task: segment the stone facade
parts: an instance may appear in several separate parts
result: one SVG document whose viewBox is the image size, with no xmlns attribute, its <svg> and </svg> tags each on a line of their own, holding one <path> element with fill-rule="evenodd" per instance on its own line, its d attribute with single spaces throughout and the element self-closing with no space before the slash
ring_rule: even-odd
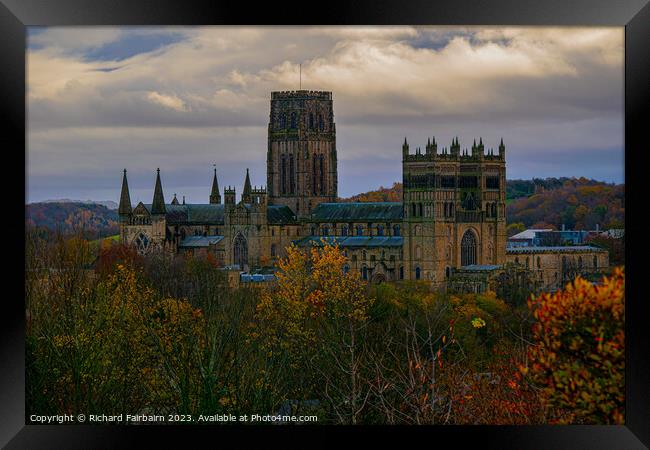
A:
<svg viewBox="0 0 650 450">
<path fill-rule="evenodd" d="M 123 178 L 119 209 L 121 241 L 144 253 L 157 249 L 173 253 L 211 254 L 222 265 L 245 271 L 273 266 L 277 258 L 285 256 L 287 247 L 293 243 L 301 246 L 322 245 L 323 240 L 338 243 L 350 260 L 345 270 L 359 271 L 364 279 L 374 282 L 401 280 L 424 280 L 436 288 L 445 288 L 454 274 L 462 274 L 468 280 L 476 278 L 479 272 L 461 269 L 471 266 L 495 266 L 528 260 L 530 268 L 545 285 L 560 284 L 567 276 L 569 269 L 605 268 L 608 264 L 607 253 L 590 247 L 573 250 L 550 248 L 533 252 L 532 248 L 506 250 L 505 189 L 506 181 L 505 146 L 501 140 L 497 151 L 485 149 L 482 139 L 462 151 L 457 137 L 439 152 L 435 137 L 427 142 L 424 154 L 418 147 L 413 155 L 405 138 L 402 148 L 403 182 L 403 202 L 357 203 L 337 203 L 337 152 L 332 93 L 319 91 L 272 92 L 268 135 L 266 188 L 251 187 L 248 169 L 239 203 L 234 187 L 225 187 L 222 205 L 215 168 L 211 190 L 206 190 L 206 204 L 180 204 L 176 198 L 168 205 L 164 200 L 160 171 L 156 175 L 153 203 L 131 206 L 126 171 Z"/>
</svg>

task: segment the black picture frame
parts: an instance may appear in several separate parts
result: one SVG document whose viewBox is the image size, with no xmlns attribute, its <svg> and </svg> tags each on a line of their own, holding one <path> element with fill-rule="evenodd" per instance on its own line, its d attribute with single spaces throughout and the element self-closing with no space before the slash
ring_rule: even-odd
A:
<svg viewBox="0 0 650 450">
<path fill-rule="evenodd" d="M 644 239 L 637 229 L 641 218 L 639 203 L 644 166 L 640 163 L 643 152 L 648 152 L 646 136 L 650 83 L 650 5 L 647 0 L 554 0 L 550 1 L 518 0 L 474 1 L 468 0 L 418 1 L 357 1 L 316 3 L 262 3 L 197 0 L 188 1 L 152 0 L 0 0 L 0 111 L 6 131 L 3 135 L 4 197 L 11 208 L 5 208 L 5 231 L 4 248 L 10 252 L 6 261 L 24 260 L 24 242 L 14 236 L 24 229 L 23 206 L 15 199 L 19 185 L 25 186 L 26 173 L 13 168 L 26 163 L 25 76 L 26 26 L 85 25 L 290 25 L 294 24 L 363 25 L 492 25 L 625 26 L 625 137 L 626 239 L 635 246 L 636 253 L 626 246 L 627 299 L 626 342 L 626 426 L 538 426 L 340 427 L 291 427 L 273 426 L 237 427 L 189 427 L 157 426 L 129 427 L 82 425 L 25 425 L 25 347 L 23 287 L 20 275 L 5 273 L 5 282 L 1 334 L 0 406 L 3 412 L 0 424 L 0 444 L 9 448 L 110 448 L 135 444 L 153 446 L 153 440 L 161 440 L 165 448 L 177 442 L 184 446 L 206 438 L 211 445 L 224 445 L 223 436 L 236 434 L 241 438 L 253 436 L 290 445 L 310 445 L 331 439 L 334 444 L 351 434 L 361 432 L 387 443 L 413 445 L 422 440 L 429 445 L 463 445 L 470 444 L 499 449 L 550 448 L 636 449 L 650 447 L 650 345 L 647 309 L 642 284 L 642 250 L 636 244 Z M 20 265 L 12 262 L 7 269 L 20 272 Z M 287 439 L 288 432 L 298 434 L 305 439 Z"/>
</svg>

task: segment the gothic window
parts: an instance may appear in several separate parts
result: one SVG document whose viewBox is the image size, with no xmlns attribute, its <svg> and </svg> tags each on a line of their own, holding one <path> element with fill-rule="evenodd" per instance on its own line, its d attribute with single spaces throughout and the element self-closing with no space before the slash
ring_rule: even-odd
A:
<svg viewBox="0 0 650 450">
<path fill-rule="evenodd" d="M 463 236 L 461 242 L 461 266 L 465 266 L 469 265 L 476 264 L 477 260 L 477 240 L 475 235 L 471 230 L 467 230 Z"/>
<path fill-rule="evenodd" d="M 420 226 L 418 225 L 417 224 L 414 228 L 414 236 L 419 236 L 420 234 Z"/>
<path fill-rule="evenodd" d="M 526 260 L 526 269 L 530 268 L 529 267 L 529 257 L 527 257 Z"/>
<path fill-rule="evenodd" d="M 446 278 L 449 278 L 451 274 L 451 270 L 450 267 L 447 266 L 445 270 L 445 274 Z"/>
<path fill-rule="evenodd" d="M 424 204 L 420 203 L 418 205 L 418 216 L 421 217 L 423 216 L 423 205 Z"/>
<path fill-rule="evenodd" d="M 597 269 L 598 267 L 598 263 L 597 256 L 593 256 L 593 265 L 594 269 Z"/>
<path fill-rule="evenodd" d="M 583 261 L 581 255 L 578 259 L 578 265 L 579 269 L 582 269 L 583 267 Z"/>
<path fill-rule="evenodd" d="M 486 203 L 485 208 L 485 213 L 486 217 L 490 217 L 491 213 L 491 210 L 490 203 Z"/>
<path fill-rule="evenodd" d="M 181 229 L 180 236 L 181 234 L 181 239 L 184 240 L 186 236 L 186 232 L 185 229 Z"/>
<path fill-rule="evenodd" d="M 292 112 L 291 115 L 291 129 L 296 129 L 297 127 L 297 114 L 296 112 Z"/>
<path fill-rule="evenodd" d="M 280 180 L 281 192 L 282 194 L 286 194 L 286 157 L 283 153 L 281 156 L 281 169 L 280 174 L 281 178 Z"/>
<path fill-rule="evenodd" d="M 348 228 L 345 224 L 341 229 L 341 236 L 348 236 Z"/>
<path fill-rule="evenodd" d="M 137 236 L 134 241 L 136 248 L 139 253 L 145 253 L 148 249 L 150 244 L 150 240 L 147 236 L 147 235 L 141 232 L 137 235 Z"/>
<path fill-rule="evenodd" d="M 377 236 L 384 236 L 384 227 L 382 225 L 378 225 L 377 228 Z"/>
<path fill-rule="evenodd" d="M 316 233 L 316 228 L 312 226 L 310 231 L 312 232 L 310 233 L 313 237 Z"/>
<path fill-rule="evenodd" d="M 279 128 L 282 129 L 286 128 L 286 115 L 284 112 L 280 114 L 279 123 Z"/>
<path fill-rule="evenodd" d="M 271 256 L 274 257 L 276 256 L 276 246 L 277 245 L 273 244 L 271 246 Z"/>
<path fill-rule="evenodd" d="M 313 129 L 314 129 L 314 117 L 313 113 L 310 113 L 309 116 L 309 126 L 310 130 Z"/>
<path fill-rule="evenodd" d="M 497 207 L 496 203 L 492 203 L 492 217 L 497 217 Z"/>
<path fill-rule="evenodd" d="M 515 257 L 515 264 L 519 264 L 519 258 L 517 257 Z"/>
<path fill-rule="evenodd" d="M 356 230 L 356 235 L 359 236 L 363 236 L 363 226 L 361 225 L 357 225 Z"/>
<path fill-rule="evenodd" d="M 367 258 L 367 253 L 364 249 L 362 252 L 362 259 L 365 261 Z"/>
<path fill-rule="evenodd" d="M 329 228 L 326 226 L 325 225 L 322 229 L 322 236 L 328 236 L 329 234 Z"/>
<path fill-rule="evenodd" d="M 319 171 L 320 169 L 320 193 L 322 196 L 325 192 L 324 173 L 324 167 L 323 156 L 322 154 L 319 158 L 320 163 Z"/>
<path fill-rule="evenodd" d="M 312 191 L 313 195 L 317 195 L 317 158 L 318 158 L 316 154 L 313 155 L 312 166 Z"/>
<path fill-rule="evenodd" d="M 319 117 L 319 127 L 320 131 L 323 131 L 324 129 L 324 122 L 322 114 L 320 114 Z"/>
<path fill-rule="evenodd" d="M 418 261 L 421 257 L 421 250 L 420 246 L 416 246 L 415 249 L 415 259 L 418 259 Z"/>
<path fill-rule="evenodd" d="M 412 205 L 412 216 L 415 217 L 417 216 L 417 210 L 416 205 L 414 202 Z"/>
<path fill-rule="evenodd" d="M 294 160 L 294 156 L 293 154 L 289 156 L 289 192 L 292 194 L 296 193 L 295 192 L 295 177 Z"/>
<path fill-rule="evenodd" d="M 393 228 L 393 234 L 395 237 L 399 237 L 401 235 L 400 232 L 400 226 L 398 225 L 394 225 Z"/>
<path fill-rule="evenodd" d="M 368 280 L 368 270 L 366 266 L 363 266 L 362 269 L 362 279 L 364 280 Z"/>
<path fill-rule="evenodd" d="M 419 267 L 416 267 L 415 270 L 415 276 L 416 280 L 420 280 L 421 276 L 421 271 Z"/>
<path fill-rule="evenodd" d="M 537 260 L 537 267 L 538 269 L 541 268 L 541 259 L 538 255 Z"/>
<path fill-rule="evenodd" d="M 375 255 L 371 255 L 370 258 L 370 262 L 374 264 L 376 260 L 376 256 Z"/>
<path fill-rule="evenodd" d="M 248 253 L 247 242 L 243 235 L 240 232 L 236 237 L 233 243 L 233 263 L 238 265 L 242 270 L 248 261 Z"/>
<path fill-rule="evenodd" d="M 403 266 L 400 266 L 399 269 L 399 278 L 400 280 L 404 279 L 404 270 Z"/>
<path fill-rule="evenodd" d="M 355 254 L 353 254 L 351 258 L 351 261 L 354 263 L 358 262 L 357 261 L 357 255 Z"/>
</svg>

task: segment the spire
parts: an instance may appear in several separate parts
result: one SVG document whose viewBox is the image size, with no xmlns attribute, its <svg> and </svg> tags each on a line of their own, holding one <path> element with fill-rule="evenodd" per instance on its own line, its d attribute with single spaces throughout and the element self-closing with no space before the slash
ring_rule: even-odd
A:
<svg viewBox="0 0 650 450">
<path fill-rule="evenodd" d="M 214 169 L 214 173 L 211 192 L 210 197 L 210 204 L 220 204 L 221 202 L 221 196 L 219 190 L 218 182 L 217 178 L 216 167 Z"/>
<path fill-rule="evenodd" d="M 251 201 L 251 184 L 249 174 L 249 170 L 247 167 L 246 171 L 246 175 L 243 192 L 242 195 L 242 201 L 244 201 L 244 203 L 250 203 Z"/>
<path fill-rule="evenodd" d="M 183 197 L 182 204 L 185 205 L 185 197 L 183 194 Z"/>
<path fill-rule="evenodd" d="M 120 200 L 118 211 L 120 215 L 127 215 L 132 213 L 132 207 L 130 199 L 126 172 L 127 173 L 126 169 L 124 169 Z"/>
<path fill-rule="evenodd" d="M 154 195 L 151 208 L 151 215 L 160 214 L 165 214 L 166 211 L 160 177 L 160 168 L 157 169 L 157 174 L 154 192 Z"/>
<path fill-rule="evenodd" d="M 171 202 L 172 205 L 177 205 L 179 204 L 176 193 L 174 193 L 174 196 Z"/>
</svg>

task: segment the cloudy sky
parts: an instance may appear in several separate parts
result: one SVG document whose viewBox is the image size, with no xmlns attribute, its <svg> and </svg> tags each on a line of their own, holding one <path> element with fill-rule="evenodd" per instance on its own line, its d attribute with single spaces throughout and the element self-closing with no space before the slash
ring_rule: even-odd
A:
<svg viewBox="0 0 650 450">
<path fill-rule="evenodd" d="M 235 185 L 240 194 L 246 167 L 250 168 L 253 185 L 264 185 L 270 91 L 298 89 L 302 63 L 302 88 L 333 91 L 339 165 L 339 196 L 347 196 L 401 180 L 401 144 L 406 135 L 412 148 L 425 145 L 428 136 L 435 136 L 440 146 L 448 146 L 453 136 L 458 136 L 463 149 L 481 135 L 487 148 L 496 147 L 502 136 L 506 145 L 508 178 L 583 176 L 611 182 L 623 182 L 623 84 L 624 28 L 286 27 L 30 27 L 28 34 L 27 64 L 28 114 L 27 202 L 56 198 L 118 200 L 122 169 L 127 167 L 132 201 L 151 202 L 156 168 L 160 167 L 167 202 L 175 192 L 192 202 L 208 202 L 213 164 L 217 164 L 220 186 Z"/>
</svg>

